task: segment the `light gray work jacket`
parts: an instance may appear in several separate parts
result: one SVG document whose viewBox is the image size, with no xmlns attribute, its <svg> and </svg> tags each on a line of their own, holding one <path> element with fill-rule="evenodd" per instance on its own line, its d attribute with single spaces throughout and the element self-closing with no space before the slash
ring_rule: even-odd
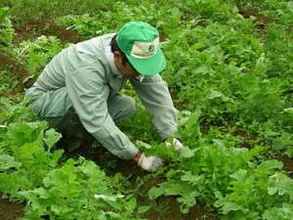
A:
<svg viewBox="0 0 293 220">
<path fill-rule="evenodd" d="M 26 95 L 32 98 L 32 109 L 42 118 L 51 118 L 64 116 L 68 109 L 73 106 L 81 121 L 85 129 L 113 154 L 123 159 L 131 159 L 138 151 L 136 147 L 122 131 L 118 128 L 109 114 L 107 107 L 107 101 L 109 97 L 118 93 L 122 87 L 125 81 L 116 67 L 114 63 L 114 58 L 111 51 L 110 42 L 114 34 L 112 33 L 90 39 L 76 44 L 64 49 L 51 60 L 32 87 L 26 91 Z M 171 135 L 176 131 L 176 112 L 166 83 L 159 74 L 144 78 L 142 82 L 131 80 L 132 85 L 145 107 L 152 114 L 152 122 L 162 139 L 166 138 Z"/>
</svg>

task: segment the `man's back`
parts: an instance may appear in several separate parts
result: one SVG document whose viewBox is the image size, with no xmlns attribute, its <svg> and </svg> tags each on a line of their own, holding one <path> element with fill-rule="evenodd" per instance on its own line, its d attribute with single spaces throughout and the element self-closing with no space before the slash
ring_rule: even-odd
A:
<svg viewBox="0 0 293 220">
<path fill-rule="evenodd" d="M 46 91 L 51 90 L 55 90 L 66 86 L 66 82 L 65 78 L 66 74 L 71 74 L 82 67 L 89 66 L 96 67 L 98 71 L 102 66 L 103 70 L 96 72 L 100 74 L 100 78 L 106 80 L 106 76 L 102 74 L 109 72 L 109 64 L 105 54 L 111 53 L 110 48 L 110 42 L 113 34 L 108 34 L 99 37 L 93 38 L 89 40 L 81 42 L 64 49 L 51 60 L 46 66 L 36 82 L 33 87 L 36 87 Z"/>
</svg>

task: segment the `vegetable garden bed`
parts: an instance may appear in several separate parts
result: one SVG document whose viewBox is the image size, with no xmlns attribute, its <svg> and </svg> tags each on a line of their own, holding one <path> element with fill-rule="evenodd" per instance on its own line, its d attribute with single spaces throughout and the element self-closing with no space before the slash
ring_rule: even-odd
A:
<svg viewBox="0 0 293 220">
<path fill-rule="evenodd" d="M 293 159 L 293 67 L 292 46 L 293 2 L 284 0 L 246 1 L 237 0 L 159 1 L 144 1 L 140 5 L 135 1 L 111 1 L 73 0 L 69 5 L 57 0 L 9 0 L 0 2 L 0 209 L 0 219 L 7 220 L 20 218 L 25 220 L 40 219 L 92 219 L 96 220 L 111 219 L 178 219 L 289 220 L 293 219 Z M 24 90 L 31 85 L 53 56 L 69 45 L 105 33 L 113 32 L 130 20 L 142 20 L 150 23 L 160 30 L 163 49 L 168 61 L 167 68 L 162 75 L 168 83 L 174 102 L 179 111 L 178 115 L 179 135 L 188 148 L 179 154 L 161 144 L 152 127 L 150 118 L 137 100 L 138 111 L 132 119 L 118 125 L 145 154 L 154 154 L 164 158 L 165 166 L 155 173 L 142 172 L 133 162 L 119 160 L 101 147 L 94 149 L 82 148 L 69 153 L 66 146 L 57 146 L 61 137 L 43 121 L 38 120 L 28 107 L 27 100 L 23 99 Z M 122 92 L 129 95 L 136 96 L 130 86 L 126 85 Z"/>
</svg>

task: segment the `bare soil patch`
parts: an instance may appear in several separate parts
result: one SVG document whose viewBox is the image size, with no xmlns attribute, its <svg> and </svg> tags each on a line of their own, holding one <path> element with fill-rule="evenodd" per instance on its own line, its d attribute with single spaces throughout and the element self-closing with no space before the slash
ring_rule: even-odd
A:
<svg viewBox="0 0 293 220">
<path fill-rule="evenodd" d="M 23 204 L 14 202 L 10 202 L 9 200 L 5 199 L 1 199 L 1 194 L 0 197 L 0 219 L 3 220 L 14 220 L 19 219 L 23 216 L 24 212 L 24 208 Z"/>
<path fill-rule="evenodd" d="M 65 42 L 77 43 L 78 42 L 82 40 L 81 36 L 76 32 L 71 30 L 67 30 L 63 27 L 59 26 L 55 23 L 54 22 L 49 20 L 45 21 L 32 21 L 28 22 L 21 26 L 17 27 L 15 27 L 16 37 L 16 42 L 20 42 L 24 40 L 31 39 L 38 36 L 42 35 L 51 36 L 49 35 L 56 36 L 61 40 Z"/>
</svg>

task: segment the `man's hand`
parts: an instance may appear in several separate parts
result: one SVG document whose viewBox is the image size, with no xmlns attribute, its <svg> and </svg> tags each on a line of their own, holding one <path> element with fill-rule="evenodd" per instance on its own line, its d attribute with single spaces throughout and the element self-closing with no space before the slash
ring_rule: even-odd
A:
<svg viewBox="0 0 293 220">
<path fill-rule="evenodd" d="M 138 166 L 139 166 L 143 169 L 150 172 L 155 171 L 161 166 L 162 166 L 163 162 L 162 159 L 156 156 L 146 156 L 142 153 L 143 154 L 139 154 L 134 157 L 134 160 L 137 161 Z"/>
<path fill-rule="evenodd" d="M 176 138 L 171 137 L 173 138 L 168 138 L 165 142 L 165 143 L 168 147 L 172 147 L 177 151 L 179 151 L 183 149 L 184 147 L 184 145 Z"/>
</svg>

